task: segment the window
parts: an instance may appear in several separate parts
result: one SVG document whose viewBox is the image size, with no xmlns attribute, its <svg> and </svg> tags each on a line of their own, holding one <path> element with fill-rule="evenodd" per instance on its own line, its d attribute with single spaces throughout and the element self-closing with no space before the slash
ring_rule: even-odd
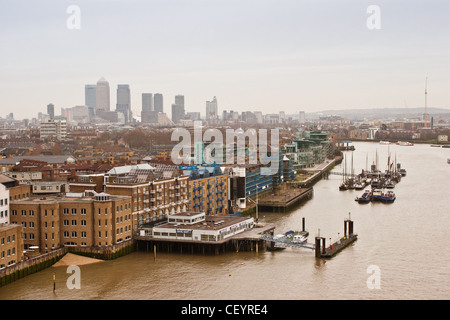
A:
<svg viewBox="0 0 450 320">
<path fill-rule="evenodd" d="M 72 226 L 76 226 L 77 224 L 77 220 L 72 220 L 71 223 Z"/>
<path fill-rule="evenodd" d="M 26 210 L 21 210 L 21 214 L 22 216 L 26 216 Z"/>
<path fill-rule="evenodd" d="M 63 220 L 63 225 L 65 226 L 69 226 L 69 220 Z"/>
<path fill-rule="evenodd" d="M 64 208 L 63 211 L 64 214 L 68 214 L 69 213 L 69 209 L 68 208 Z"/>
<path fill-rule="evenodd" d="M 86 220 L 81 220 L 81 226 L 86 226 Z"/>
<path fill-rule="evenodd" d="M 77 236 L 77 232 L 76 231 L 72 231 L 72 238 L 76 238 Z"/>
<path fill-rule="evenodd" d="M 83 208 L 82 207 L 81 212 L 82 215 L 86 215 L 86 210 L 87 209 Z"/>
<path fill-rule="evenodd" d="M 81 233 L 81 238 L 86 238 L 86 233 L 87 232 L 83 231 Z"/>
<path fill-rule="evenodd" d="M 77 211 L 76 208 L 72 208 L 71 213 L 74 215 L 76 215 Z"/>
<path fill-rule="evenodd" d="M 34 216 L 34 211 L 33 210 L 29 210 L 29 214 L 30 216 Z"/>
<path fill-rule="evenodd" d="M 68 238 L 69 236 L 69 232 L 68 231 L 64 231 L 63 236 L 65 237 L 63 238 Z"/>
</svg>

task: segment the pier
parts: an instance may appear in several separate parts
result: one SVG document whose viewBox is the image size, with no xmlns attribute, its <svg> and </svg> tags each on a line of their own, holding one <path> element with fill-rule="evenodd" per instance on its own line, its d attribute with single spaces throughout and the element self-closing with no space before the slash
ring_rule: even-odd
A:
<svg viewBox="0 0 450 320">
<path fill-rule="evenodd" d="M 350 245 L 357 240 L 357 235 L 353 231 L 353 222 L 350 218 L 344 221 L 344 236 L 340 238 L 334 243 L 330 244 L 330 246 L 326 248 L 326 238 L 319 236 L 315 237 L 315 258 L 330 258 L 334 256 L 339 252 Z"/>
<path fill-rule="evenodd" d="M 156 252 L 203 254 L 212 254 L 216 255 L 227 252 L 237 252 L 242 251 L 257 252 L 266 250 L 266 245 L 265 241 L 261 239 L 264 234 L 272 234 L 275 227 L 273 224 L 265 223 L 256 223 L 254 227 L 250 229 L 221 240 L 204 240 L 200 239 L 196 240 L 190 239 L 165 239 L 154 237 L 150 234 L 140 235 L 136 235 L 135 238 L 137 245 L 137 250 L 145 250 L 148 252 L 153 252 L 156 256 Z"/>
</svg>

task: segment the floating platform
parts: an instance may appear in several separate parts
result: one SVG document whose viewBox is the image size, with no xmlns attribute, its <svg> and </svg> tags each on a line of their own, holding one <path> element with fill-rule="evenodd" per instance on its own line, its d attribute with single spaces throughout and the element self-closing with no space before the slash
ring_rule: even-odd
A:
<svg viewBox="0 0 450 320">
<path fill-rule="evenodd" d="M 334 256 L 342 250 L 350 245 L 357 240 L 357 234 L 353 233 L 353 222 L 350 218 L 344 221 L 344 236 L 339 239 L 328 247 L 326 245 L 326 239 L 323 237 L 315 237 L 315 254 L 316 258 L 330 258 Z"/>
<path fill-rule="evenodd" d="M 317 247 L 317 243 L 316 246 L 316 257 L 323 258 L 330 258 L 334 256 L 339 252 L 357 240 L 357 236 L 356 234 L 352 234 L 352 235 L 342 237 L 342 238 L 337 241 L 326 248 L 321 248 L 321 246 Z M 319 252 L 317 252 L 318 247 L 319 248 Z M 317 242 L 317 237 L 316 240 Z"/>
</svg>

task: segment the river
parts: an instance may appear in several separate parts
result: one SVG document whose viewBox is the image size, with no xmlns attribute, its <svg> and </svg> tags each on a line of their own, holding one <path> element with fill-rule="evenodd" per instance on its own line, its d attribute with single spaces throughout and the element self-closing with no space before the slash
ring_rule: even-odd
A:
<svg viewBox="0 0 450 320">
<path fill-rule="evenodd" d="M 121 258 L 81 267 L 81 288 L 69 290 L 65 284 L 69 276 L 65 267 L 52 267 L 14 282 L 0 289 L 0 299 L 39 299 L 43 300 L 68 299 L 195 300 L 199 299 L 234 300 L 369 299 L 450 299 L 450 256 L 447 242 L 450 229 L 449 208 L 450 165 L 445 161 L 450 155 L 450 149 L 432 147 L 428 144 L 410 146 L 382 145 L 375 143 L 355 142 L 355 151 L 345 153 L 349 170 L 352 153 L 355 173 L 366 168 L 366 157 L 370 168 L 377 152 L 379 168 L 385 170 L 389 151 L 408 173 L 394 189 L 397 199 L 393 204 L 374 203 L 359 204 L 353 199 L 363 191 L 339 191 L 338 187 L 342 179 L 340 175 L 331 175 L 315 184 L 313 198 L 288 212 L 282 213 L 260 212 L 259 219 L 276 225 L 275 233 L 280 233 L 293 229 L 301 229 L 303 216 L 306 221 L 306 228 L 310 233 L 309 242 L 313 243 L 315 235 L 320 231 L 320 235 L 333 241 L 343 234 L 344 220 L 351 215 L 358 240 L 331 259 L 325 260 L 315 259 L 313 250 L 293 248 L 275 252 L 233 252 L 217 255 L 184 254 L 159 252 L 155 261 L 153 253 L 135 252 Z M 334 168 L 332 172 L 342 172 L 343 163 Z M 53 273 L 56 277 L 56 293 L 53 293 Z"/>
</svg>

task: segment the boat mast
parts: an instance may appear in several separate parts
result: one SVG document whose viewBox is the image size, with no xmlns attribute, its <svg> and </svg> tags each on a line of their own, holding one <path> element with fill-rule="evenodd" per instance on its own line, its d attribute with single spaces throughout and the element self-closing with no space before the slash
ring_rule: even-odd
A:
<svg viewBox="0 0 450 320">
<path fill-rule="evenodd" d="M 424 127 L 427 128 L 427 79 L 426 77 L 425 90 L 425 106 L 424 123 Z"/>
</svg>

